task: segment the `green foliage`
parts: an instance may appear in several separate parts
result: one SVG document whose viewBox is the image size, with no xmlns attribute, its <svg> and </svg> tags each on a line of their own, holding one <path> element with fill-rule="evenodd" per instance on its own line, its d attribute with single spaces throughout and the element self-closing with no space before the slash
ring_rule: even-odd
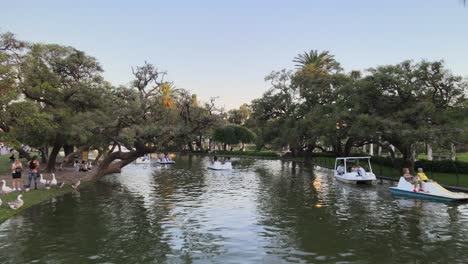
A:
<svg viewBox="0 0 468 264">
<path fill-rule="evenodd" d="M 270 158 L 279 158 L 280 156 L 278 153 L 270 151 L 216 151 L 216 155 L 231 156 L 244 156 L 251 157 Z"/>
<path fill-rule="evenodd" d="M 227 125 L 227 126 L 216 128 L 213 133 L 213 138 L 215 141 L 230 145 L 242 143 L 250 143 L 254 141 L 256 136 L 252 131 L 244 127 L 237 125 Z"/>
</svg>

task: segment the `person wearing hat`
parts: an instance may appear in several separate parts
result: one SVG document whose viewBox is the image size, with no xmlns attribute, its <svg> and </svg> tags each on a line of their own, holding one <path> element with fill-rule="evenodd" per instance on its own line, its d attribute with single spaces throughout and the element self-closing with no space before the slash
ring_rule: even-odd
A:
<svg viewBox="0 0 468 264">
<path fill-rule="evenodd" d="M 427 182 L 429 179 L 424 172 L 422 168 L 418 168 L 418 170 L 417 177 L 422 181 Z"/>
</svg>

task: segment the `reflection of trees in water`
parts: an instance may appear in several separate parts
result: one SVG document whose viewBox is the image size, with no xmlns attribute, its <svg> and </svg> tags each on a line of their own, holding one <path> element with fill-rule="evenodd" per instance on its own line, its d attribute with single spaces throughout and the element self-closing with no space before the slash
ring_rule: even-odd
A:
<svg viewBox="0 0 468 264">
<path fill-rule="evenodd" d="M 312 179 L 299 173 L 300 167 L 295 169 L 285 162 L 278 170 L 274 170 L 269 166 L 258 168 L 256 172 L 261 182 L 261 187 L 258 208 L 262 217 L 259 224 L 264 226 L 263 236 L 268 237 L 273 251 L 289 256 L 294 255 L 294 249 L 318 255 L 294 256 L 308 261 L 314 260 L 316 256 L 328 256 L 330 261 L 339 261 L 368 260 L 375 263 L 390 259 L 406 262 L 411 259 L 440 261 L 446 258 L 454 261 L 460 257 L 455 254 L 456 250 L 461 250 L 464 246 L 457 245 L 457 241 L 466 241 L 467 229 L 458 219 L 459 211 L 444 204 L 410 199 L 411 204 L 402 208 L 394 197 L 389 195 L 387 186 L 357 186 L 344 184 L 334 181 L 331 173 L 319 170 Z"/>
</svg>

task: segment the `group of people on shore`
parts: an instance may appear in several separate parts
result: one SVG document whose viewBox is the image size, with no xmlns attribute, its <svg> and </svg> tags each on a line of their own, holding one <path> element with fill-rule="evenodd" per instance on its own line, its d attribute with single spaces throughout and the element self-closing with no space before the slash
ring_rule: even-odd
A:
<svg viewBox="0 0 468 264">
<path fill-rule="evenodd" d="M 79 173 L 80 172 L 87 172 L 91 170 L 92 168 L 93 167 L 91 162 L 87 162 L 84 160 L 81 161 L 81 163 L 77 160 L 75 160 L 73 167 L 77 169 Z"/>
<path fill-rule="evenodd" d="M 425 192 L 425 191 L 422 187 L 422 182 L 426 182 L 430 181 L 429 179 L 424 172 L 423 168 L 418 168 L 418 172 L 416 175 L 412 175 L 410 172 L 409 168 L 403 168 L 403 177 L 404 177 L 406 181 L 410 182 L 414 187 L 413 192 Z"/>
</svg>

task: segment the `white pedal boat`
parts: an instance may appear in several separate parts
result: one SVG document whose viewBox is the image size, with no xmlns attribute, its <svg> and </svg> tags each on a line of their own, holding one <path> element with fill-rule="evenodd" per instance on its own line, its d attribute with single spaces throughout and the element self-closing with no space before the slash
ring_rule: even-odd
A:
<svg viewBox="0 0 468 264">
<path fill-rule="evenodd" d="M 158 158 L 157 163 L 162 164 L 173 164 L 176 162 L 172 160 L 161 159 L 163 160 L 159 159 Z"/>
<path fill-rule="evenodd" d="M 402 195 L 411 197 L 415 198 L 436 200 L 441 201 L 468 201 L 468 194 L 464 193 L 456 192 L 452 192 L 446 189 L 434 181 L 430 182 L 422 182 L 422 188 L 425 192 L 414 192 L 414 186 L 403 177 L 400 177 L 397 187 L 390 187 L 390 193 L 397 195 Z"/>
<path fill-rule="evenodd" d="M 213 170 L 232 170 L 232 166 L 231 162 L 227 162 L 223 164 L 221 162 L 217 161 L 213 163 L 208 165 L 207 168 Z"/>
<path fill-rule="evenodd" d="M 136 164 L 149 164 L 151 163 L 151 159 L 150 157 L 145 155 L 145 156 L 137 158 L 135 161 Z"/>
<path fill-rule="evenodd" d="M 357 184 L 371 184 L 375 183 L 376 179 L 375 175 L 372 171 L 372 169 L 370 161 L 370 157 L 343 157 L 341 158 L 336 158 L 335 163 L 334 176 L 337 180 L 348 183 Z M 359 160 L 364 160 L 370 171 L 366 171 L 362 168 L 357 172 L 348 171 L 350 170 L 350 163 L 355 162 L 355 163 Z"/>
</svg>

